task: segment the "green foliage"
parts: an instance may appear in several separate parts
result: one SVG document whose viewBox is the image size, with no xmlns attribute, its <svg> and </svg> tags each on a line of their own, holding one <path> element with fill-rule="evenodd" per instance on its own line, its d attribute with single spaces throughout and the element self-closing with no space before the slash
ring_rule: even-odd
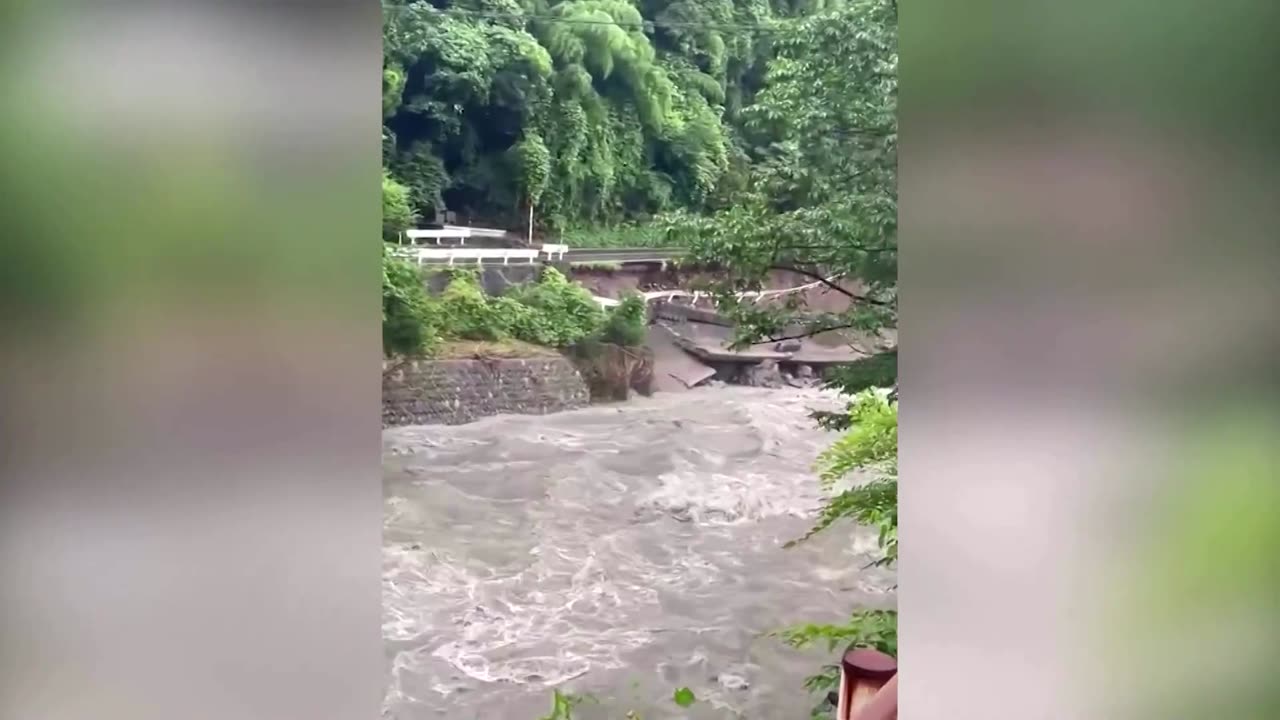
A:
<svg viewBox="0 0 1280 720">
<path fill-rule="evenodd" d="M 896 167 L 896 5 L 891 1 L 772 3 L 759 0 L 581 0 L 523 3 L 512 0 L 441 0 L 433 2 L 384 2 L 383 110 L 393 143 L 386 162 L 411 189 L 416 210 L 426 217 L 444 202 L 463 213 L 516 219 L 517 206 L 533 198 L 540 222 L 558 228 L 649 218 L 670 209 L 702 211 L 756 202 L 783 213 L 774 219 L 778 231 L 820 222 L 839 235 L 874 239 L 885 231 L 896 233 L 896 198 L 880 193 L 883 177 Z M 865 265 L 887 267 L 893 262 L 873 257 Z"/>
<path fill-rule="evenodd" d="M 885 351 L 835 369 L 827 378 L 827 386 L 848 395 L 852 395 L 869 388 L 893 386 L 897 381 L 897 350 Z"/>
<path fill-rule="evenodd" d="M 897 657 L 897 612 L 890 610 L 867 610 L 853 613 L 847 623 L 835 625 L 829 624 L 807 624 L 791 627 L 774 634 L 793 647 L 802 648 L 812 645 L 823 645 L 828 653 L 853 646 L 872 648 L 893 656 Z M 822 667 L 819 672 L 806 679 L 805 688 L 823 699 L 811 711 L 812 720 L 826 720 L 834 717 L 836 707 L 828 698 L 830 692 L 838 687 L 841 668 L 833 663 Z"/>
<path fill-rule="evenodd" d="M 452 209 L 487 217 L 516 219 L 517 205 L 534 200 L 540 222 L 557 228 L 648 217 L 673 205 L 700 208 L 712 197 L 729 166 L 733 131 L 725 117 L 725 105 L 754 93 L 740 86 L 757 77 L 765 59 L 751 33 L 702 32 L 677 28 L 645 29 L 645 22 L 760 22 L 768 18 L 768 4 L 745 0 L 693 0 L 674 3 L 586 0 L 525 4 L 509 0 L 446 0 L 434 3 L 384 1 L 384 115 L 395 141 L 386 162 L 411 188 L 416 209 L 425 216 L 446 200 Z M 457 12 L 481 9 L 485 15 Z"/>
<path fill-rule="evenodd" d="M 402 231 L 414 227 L 415 219 L 415 214 L 410 204 L 409 189 L 394 180 L 384 169 L 382 180 L 382 233 L 384 241 L 393 241 L 397 239 Z"/>
<path fill-rule="evenodd" d="M 538 720 L 573 720 L 573 709 L 591 699 L 586 696 L 565 692 L 555 689 L 553 693 L 553 702 L 551 712 Z"/>
<path fill-rule="evenodd" d="M 541 197 L 549 179 L 551 164 L 550 152 L 536 131 L 526 130 L 524 138 L 512 148 L 515 155 L 518 176 L 524 196 L 528 201 L 536 204 Z"/>
<path fill-rule="evenodd" d="M 830 429 L 843 430 L 842 436 L 820 455 L 817 465 L 822 486 L 830 492 L 837 482 L 856 470 L 870 472 L 871 478 L 862 483 L 847 487 L 828 497 L 814 526 L 800 539 L 787 543 L 792 546 L 828 529 L 840 519 L 851 519 L 857 524 L 876 528 L 878 545 L 883 554 L 872 563 L 879 566 L 896 564 L 898 557 L 897 466 L 897 403 L 878 390 L 871 388 L 856 392 L 845 413 L 814 413 L 820 424 Z M 830 651 L 841 643 L 874 648 L 896 657 L 897 612 L 876 610 L 856 612 L 846 625 L 803 625 L 782 632 L 787 642 L 799 647 L 822 638 Z M 806 687 L 824 698 L 814 709 L 812 718 L 830 718 L 835 711 L 824 697 L 838 680 L 838 667 L 828 666 L 807 680 Z M 839 388 L 855 387 L 864 377 L 855 372 L 850 378 L 836 379 L 832 386 Z M 896 381 L 896 357 L 893 376 Z"/>
<path fill-rule="evenodd" d="M 819 456 L 817 466 L 823 488 L 831 492 L 837 481 L 857 470 L 865 470 L 873 475 L 867 482 L 843 489 L 828 498 L 814 527 L 804 536 L 790 545 L 800 542 L 828 528 L 842 518 L 849 518 L 860 524 L 877 528 L 879 532 L 878 542 L 884 553 L 875 564 L 890 564 L 897 559 L 897 405 L 887 400 L 878 390 L 867 390 L 858 394 L 850 404 L 843 423 L 847 428 L 839 439 Z"/>
<path fill-rule="evenodd" d="M 843 490 L 829 499 L 822 509 L 815 525 L 801 540 L 805 540 L 843 518 L 850 518 L 861 524 L 875 527 L 879 530 L 878 542 L 884 554 L 875 561 L 874 565 L 885 565 L 896 562 L 898 545 L 897 534 L 897 505 L 896 500 L 897 486 L 896 481 L 877 480 L 854 488 Z"/>
<path fill-rule="evenodd" d="M 627 248 L 650 247 L 667 247 L 667 238 L 654 224 L 627 224 L 608 227 L 585 227 L 581 226 L 564 230 L 561 234 L 562 241 L 576 248 L 605 248 L 622 247 Z"/>
<path fill-rule="evenodd" d="M 501 298 L 485 295 L 476 270 L 451 269 L 448 283 L 438 299 L 426 299 L 418 267 L 384 253 L 384 334 L 393 326 L 396 336 L 411 333 L 416 323 L 428 328 L 432 339 L 492 342 L 512 339 L 547 347 L 564 348 L 601 333 L 605 320 L 605 314 L 586 290 L 570 282 L 554 268 L 547 268 L 537 283 L 517 287 Z M 395 345 L 411 348 L 397 351 L 409 355 L 418 346 L 407 342 Z M 390 301 L 399 312 L 390 316 L 385 308 Z M 396 279 L 392 292 L 388 291 L 388 277 Z M 409 297 L 402 303 L 407 310 L 399 310 L 400 297 Z"/>
<path fill-rule="evenodd" d="M 383 71 L 382 98 L 383 113 L 384 117 L 392 113 L 399 106 L 406 79 L 404 69 L 393 63 L 385 66 Z"/>
<path fill-rule="evenodd" d="M 526 307 L 530 312 L 520 320 L 520 326 L 510 328 L 512 333 L 518 339 L 552 347 L 567 347 L 599 332 L 604 320 L 604 312 L 584 288 L 571 282 L 557 270 L 548 266 L 537 283 L 515 287 L 505 297 L 509 302 Z"/>
<path fill-rule="evenodd" d="M 409 189 L 410 204 L 419 215 L 428 219 L 434 216 L 442 203 L 441 193 L 451 180 L 444 167 L 443 161 L 434 154 L 430 146 L 424 143 L 417 143 L 404 152 L 397 154 L 389 159 L 392 169 L 398 177 L 406 178 L 405 184 Z"/>
<path fill-rule="evenodd" d="M 893 656 L 897 657 L 897 612 L 892 610 L 866 610 L 852 613 L 849 622 L 840 625 L 822 624 L 805 624 L 787 628 L 774 634 L 792 647 L 801 648 L 821 644 L 828 652 L 852 646 L 872 648 Z"/>
<path fill-rule="evenodd" d="M 596 702 L 595 698 L 589 695 L 578 694 L 570 692 L 563 692 L 558 689 L 553 689 L 552 706 L 550 714 L 542 717 L 538 720 L 574 720 L 573 710 L 577 707 L 588 702 Z M 672 699 L 675 704 L 682 708 L 687 708 L 693 705 L 697 699 L 692 690 L 686 687 L 680 687 L 673 692 Z M 635 710 L 630 710 L 625 713 L 622 720 L 642 720 L 641 716 Z"/>
<path fill-rule="evenodd" d="M 477 272 L 454 270 L 448 284 L 435 305 L 442 334 L 449 339 L 489 341 L 505 339 L 508 335 L 506 319 L 499 311 L 499 307 L 490 302 L 480 286 Z"/>
<path fill-rule="evenodd" d="M 864 482 L 847 487 L 828 497 L 813 528 L 803 537 L 786 545 L 791 546 L 829 528 L 841 519 L 850 519 L 858 524 L 877 528 L 881 555 L 873 565 L 895 565 L 898 555 L 897 468 L 897 404 L 877 389 L 867 389 L 855 394 L 845 414 L 829 414 L 820 420 L 829 426 L 844 427 L 843 435 L 819 456 L 817 465 L 822 486 L 830 492 L 839 480 L 860 469 L 872 475 Z M 784 630 L 780 635 L 789 643 L 799 647 L 821 640 L 826 641 L 829 652 L 842 643 L 873 648 L 897 657 L 897 616 L 895 611 L 875 610 L 855 612 L 850 622 L 842 625 L 808 624 Z M 828 666 L 807 680 L 806 687 L 825 696 L 839 675 Z M 814 709 L 813 717 L 830 717 L 833 711 L 825 699 Z"/>
<path fill-rule="evenodd" d="M 601 341 L 627 347 L 636 347 L 643 346 L 646 340 L 648 319 L 647 308 L 644 298 L 637 293 L 629 293 L 621 299 L 620 303 L 610 310 L 601 333 Z"/>
<path fill-rule="evenodd" d="M 869 329 L 896 324 L 897 223 L 897 14 L 894 0 L 859 0 L 807 17 L 778 23 L 765 81 L 752 104 L 742 110 L 744 130 L 772 140 L 755 150 L 746 186 L 732 205 L 712 215 L 675 214 L 663 222 L 670 242 L 691 244 L 693 259 L 728 267 L 723 305 L 734 306 L 729 290 L 758 285 L 771 269 L 796 269 L 824 278 L 840 277 L 858 281 L 867 289 L 845 311 L 817 319 L 812 330 L 839 328 Z M 750 307 L 743 312 L 748 336 L 774 337 L 797 320 L 795 312 L 763 312 Z"/>
<path fill-rule="evenodd" d="M 687 708 L 693 705 L 696 700 L 696 697 L 692 690 L 686 687 L 682 687 L 675 690 L 673 694 L 673 701 L 680 707 Z"/>
<path fill-rule="evenodd" d="M 384 245 L 382 287 L 383 351 L 386 356 L 419 354 L 431 351 L 440 340 L 418 266 L 390 255 L 388 247 Z"/>
<path fill-rule="evenodd" d="M 856 395 L 849 406 L 849 430 L 819 457 L 820 474 L 824 487 L 829 488 L 837 480 L 860 468 L 874 470 L 882 478 L 897 478 L 897 406 L 887 400 L 883 394 L 875 390 L 865 390 Z"/>
</svg>

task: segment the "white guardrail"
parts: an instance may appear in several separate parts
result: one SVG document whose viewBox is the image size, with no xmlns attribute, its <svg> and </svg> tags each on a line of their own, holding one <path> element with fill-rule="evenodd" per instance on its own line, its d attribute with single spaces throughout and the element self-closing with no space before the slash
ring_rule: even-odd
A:
<svg viewBox="0 0 1280 720">
<path fill-rule="evenodd" d="M 536 263 L 541 256 L 548 260 L 562 259 L 570 247 L 566 244 L 545 244 L 539 249 L 481 248 L 399 246 L 392 251 L 396 256 L 415 261 L 419 264 L 439 264 L 454 265 L 460 262 L 486 263 L 509 265 L 514 261 L 526 264 Z M 459 238 L 459 235 L 427 235 L 423 233 L 440 233 L 444 231 L 417 231 L 411 230 L 407 232 L 412 239 L 425 238 Z"/>
<path fill-rule="evenodd" d="M 510 264 L 513 260 L 527 264 L 534 264 L 538 259 L 541 251 L 528 249 L 474 248 L 461 249 L 447 248 L 409 248 L 402 250 L 397 250 L 395 254 L 414 260 L 419 264 L 446 264 L 452 266 L 459 262 L 468 262 L 479 264 L 486 262 L 495 263 L 499 261 L 504 265 Z"/>
<path fill-rule="evenodd" d="M 469 228 L 441 230 L 434 229 L 424 230 L 413 229 L 405 231 L 405 235 L 410 242 L 414 244 L 424 240 L 432 240 L 436 246 L 447 240 L 457 240 L 460 245 L 465 245 L 466 239 L 472 235 Z"/>
<path fill-rule="evenodd" d="M 500 238 L 506 236 L 506 231 L 498 229 L 481 228 L 447 225 L 440 229 L 412 229 L 404 231 L 404 236 L 413 244 L 418 244 L 419 241 L 431 240 L 436 245 L 441 245 L 444 241 L 457 240 L 459 245 L 465 246 L 467 238 L 483 237 L 488 238 Z"/>
</svg>

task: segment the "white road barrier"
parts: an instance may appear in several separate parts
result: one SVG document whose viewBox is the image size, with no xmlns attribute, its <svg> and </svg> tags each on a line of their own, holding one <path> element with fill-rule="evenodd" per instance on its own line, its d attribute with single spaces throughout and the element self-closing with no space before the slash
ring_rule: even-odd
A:
<svg viewBox="0 0 1280 720">
<path fill-rule="evenodd" d="M 502 238 L 508 234 L 505 230 L 464 226 L 445 225 L 442 229 L 412 229 L 404 231 L 404 236 L 413 244 L 419 244 L 419 241 L 431 241 L 436 245 L 440 245 L 445 241 L 456 240 L 459 245 L 465 245 L 467 238 Z"/>
<path fill-rule="evenodd" d="M 540 249 L 543 254 L 547 255 L 548 259 L 555 259 L 557 255 L 561 260 L 569 249 L 568 244 L 554 244 L 544 243 Z"/>
<path fill-rule="evenodd" d="M 455 228 L 453 229 L 429 229 L 425 230 L 413 229 L 405 231 L 406 236 L 413 245 L 423 240 L 432 240 L 436 246 L 447 240 L 457 240 L 460 245 L 465 245 L 466 239 L 472 236 L 469 228 Z"/>
</svg>

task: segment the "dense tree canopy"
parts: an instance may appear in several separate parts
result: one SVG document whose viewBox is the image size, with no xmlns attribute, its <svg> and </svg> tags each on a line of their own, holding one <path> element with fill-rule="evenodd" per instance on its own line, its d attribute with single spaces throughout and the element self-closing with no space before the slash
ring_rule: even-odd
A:
<svg viewBox="0 0 1280 720">
<path fill-rule="evenodd" d="M 761 84 L 775 18 L 797 11 L 786 3 L 763 0 L 448 0 L 405 2 L 384 0 L 384 162 L 398 181 L 410 188 L 415 212 L 431 218 L 440 207 L 499 221 L 515 221 L 532 202 L 542 223 L 554 229 L 646 217 L 666 210 L 723 207 L 735 188 L 742 186 L 748 157 L 740 117 Z"/>
<path fill-rule="evenodd" d="M 791 269 L 817 278 L 855 280 L 864 290 L 835 289 L 853 300 L 847 313 L 807 318 L 810 329 L 835 328 L 869 329 L 896 323 L 897 228 L 897 71 L 896 4 L 887 0 L 866 0 L 782 26 L 774 39 L 775 56 L 768 63 L 765 85 L 744 113 L 747 124 L 773 140 L 752 164 L 749 185 L 729 208 L 711 215 L 685 213 L 669 221 L 668 235 L 693 245 L 697 259 L 721 263 L 729 273 L 730 285 L 753 286 L 771 269 Z M 746 305 L 729 308 L 737 313 L 745 341 L 774 335 L 796 318 L 785 307 L 765 310 Z"/>
</svg>

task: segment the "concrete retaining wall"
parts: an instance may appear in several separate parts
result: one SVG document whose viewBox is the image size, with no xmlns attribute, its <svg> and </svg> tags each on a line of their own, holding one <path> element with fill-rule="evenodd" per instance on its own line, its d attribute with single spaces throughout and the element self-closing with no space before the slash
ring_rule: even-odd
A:
<svg viewBox="0 0 1280 720">
<path fill-rule="evenodd" d="M 383 408 L 383 427 L 413 424 L 460 424 L 496 414 L 543 414 L 585 407 L 590 399 L 587 387 L 579 373 L 565 357 L 556 356 L 541 358 L 477 360 L 410 360 L 384 367 L 382 388 Z"/>
<path fill-rule="evenodd" d="M 501 295 L 513 286 L 536 282 L 540 276 L 543 264 L 515 264 L 507 266 L 497 266 L 487 265 L 480 268 L 480 284 L 486 294 L 493 296 Z M 429 294 L 438 295 L 448 285 L 449 277 L 442 267 L 434 266 L 426 266 L 425 285 Z M 460 263 L 457 267 L 475 269 L 475 266 Z"/>
</svg>

